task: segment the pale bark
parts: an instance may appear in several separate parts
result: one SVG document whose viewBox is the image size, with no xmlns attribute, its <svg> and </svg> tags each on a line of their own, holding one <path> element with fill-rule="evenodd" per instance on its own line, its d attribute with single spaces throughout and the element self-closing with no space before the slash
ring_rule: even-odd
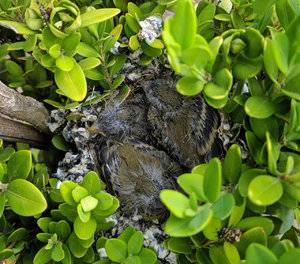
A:
<svg viewBox="0 0 300 264">
<path fill-rule="evenodd" d="M 43 104 L 32 98 L 21 94 L 14 90 L 8 87 L 0 81 L 0 137 L 7 140 L 12 141 L 22 141 L 30 143 L 41 144 L 44 142 L 45 138 L 43 134 L 48 134 L 49 132 L 47 125 L 47 121 L 49 116 L 48 112 Z"/>
</svg>

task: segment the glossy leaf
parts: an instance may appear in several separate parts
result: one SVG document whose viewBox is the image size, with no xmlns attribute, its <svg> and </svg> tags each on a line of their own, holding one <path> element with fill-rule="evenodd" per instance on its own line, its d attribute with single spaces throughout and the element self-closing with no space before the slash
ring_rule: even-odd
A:
<svg viewBox="0 0 300 264">
<path fill-rule="evenodd" d="M 36 186 L 29 182 L 23 179 L 16 179 L 9 183 L 8 188 L 6 192 L 6 196 L 8 200 L 8 204 L 14 212 L 20 215 L 25 216 L 33 216 L 42 213 L 47 207 L 47 203 L 43 195 Z"/>
<path fill-rule="evenodd" d="M 181 94 L 187 96 L 194 96 L 200 93 L 202 90 L 204 86 L 204 82 L 195 78 L 191 77 L 183 77 L 177 82 L 176 87 L 177 91 Z"/>
<path fill-rule="evenodd" d="M 56 84 L 63 93 L 66 96 L 75 101 L 81 101 L 86 97 L 87 89 L 87 85 L 85 77 L 83 72 L 80 66 L 76 63 L 75 63 L 73 67 L 70 71 L 67 72 L 59 69 L 56 70 L 54 75 Z"/>
<path fill-rule="evenodd" d="M 108 256 L 112 261 L 119 262 L 119 263 L 124 261 L 126 259 L 127 255 L 127 246 L 125 242 L 119 239 L 109 239 L 105 244 L 105 249 Z"/>
<path fill-rule="evenodd" d="M 246 113 L 251 117 L 256 118 L 262 119 L 267 118 L 274 114 L 274 113 L 276 110 L 274 105 L 269 99 L 264 97 L 252 96 L 246 101 L 245 108 Z"/>
<path fill-rule="evenodd" d="M 120 10 L 116 8 L 107 8 L 103 9 L 97 9 L 86 12 L 80 15 L 81 21 L 81 27 L 86 27 L 93 24 L 102 22 L 111 18 L 115 16 L 120 13 Z"/>
<path fill-rule="evenodd" d="M 31 152 L 27 150 L 20 150 L 13 154 L 10 158 L 7 164 L 7 171 L 9 180 L 20 179 L 26 179 L 28 176 L 32 166 L 32 159 Z"/>
<path fill-rule="evenodd" d="M 207 205 L 205 205 L 201 207 L 198 213 L 193 217 L 183 218 L 177 218 L 176 216 L 172 215 L 169 217 L 165 225 L 165 232 L 174 237 L 183 237 L 195 235 L 205 228 L 205 227 L 209 222 L 213 214 L 212 212 Z"/>
<path fill-rule="evenodd" d="M 174 215 L 175 216 L 179 218 L 184 218 L 185 214 L 185 211 L 190 207 L 189 200 L 186 196 L 177 191 L 173 190 L 162 190 L 160 193 L 160 197 L 162 201 L 165 205 Z"/>
<path fill-rule="evenodd" d="M 77 217 L 74 223 L 74 231 L 78 238 L 85 240 L 90 239 L 93 235 L 94 237 L 95 230 L 96 232 L 97 222 L 93 219 L 95 218 L 90 218 L 90 220 L 86 222 L 85 223 L 81 221 L 79 217 Z"/>
<path fill-rule="evenodd" d="M 223 165 L 223 174 L 225 179 L 232 183 L 238 182 L 237 181 L 240 175 L 241 167 L 242 164 L 241 153 L 240 147 L 238 145 L 234 144 L 229 149 L 226 154 Z"/>
<path fill-rule="evenodd" d="M 250 182 L 248 191 L 248 195 L 252 202 L 258 205 L 263 206 L 271 205 L 272 204 L 279 200 L 283 193 L 283 188 L 281 183 L 280 180 L 274 177 L 267 175 L 262 175 L 255 178 Z"/>
<path fill-rule="evenodd" d="M 277 259 L 275 255 L 266 247 L 262 245 L 254 243 L 248 247 L 248 248 L 246 252 L 246 258 L 247 262 L 251 263 L 264 264 L 275 264 L 277 263 Z"/>
<path fill-rule="evenodd" d="M 209 163 L 205 171 L 204 176 L 203 186 L 205 197 L 207 197 L 208 201 L 213 203 L 214 202 L 218 199 L 220 194 L 222 181 L 222 170 L 220 161 L 216 157 L 209 162 Z"/>
</svg>

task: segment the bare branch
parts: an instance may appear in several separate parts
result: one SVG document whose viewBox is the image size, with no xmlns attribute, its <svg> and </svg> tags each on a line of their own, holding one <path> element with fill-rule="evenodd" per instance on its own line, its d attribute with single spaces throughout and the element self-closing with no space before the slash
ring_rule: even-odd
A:
<svg viewBox="0 0 300 264">
<path fill-rule="evenodd" d="M 9 88 L 0 81 L 0 115 L 4 116 L 17 122 L 33 126 L 35 128 L 39 131 L 45 133 L 49 133 L 47 125 L 47 121 L 49 116 L 48 112 L 43 104 L 34 99 L 30 97 L 24 96 L 19 93 L 13 89 Z"/>
</svg>

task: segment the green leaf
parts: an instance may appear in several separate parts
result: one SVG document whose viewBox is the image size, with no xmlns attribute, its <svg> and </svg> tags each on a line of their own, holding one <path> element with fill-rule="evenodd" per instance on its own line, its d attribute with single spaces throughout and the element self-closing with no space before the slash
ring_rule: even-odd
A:
<svg viewBox="0 0 300 264">
<path fill-rule="evenodd" d="M 268 38 L 265 39 L 264 52 L 264 64 L 266 71 L 270 78 L 274 83 L 277 83 L 278 71 L 278 67 L 273 54 L 273 42 Z"/>
<path fill-rule="evenodd" d="M 51 256 L 51 257 L 54 261 L 58 261 L 57 262 L 62 260 L 63 258 L 64 260 L 65 255 L 64 251 L 62 247 L 62 242 L 57 243 L 52 249 Z"/>
<path fill-rule="evenodd" d="M 243 57 L 244 56 L 239 56 L 235 64 L 234 62 L 233 71 L 234 75 L 238 78 L 242 80 L 247 80 L 247 79 L 255 77 L 261 70 L 263 66 L 263 62 L 262 57 L 260 57 L 255 59 L 251 59 Z"/>
<path fill-rule="evenodd" d="M 219 233 L 222 228 L 222 225 L 221 220 L 218 219 L 213 217 L 210 221 L 208 225 L 203 229 L 203 234 L 207 239 L 212 240 L 218 240 L 219 238 Z"/>
<path fill-rule="evenodd" d="M 240 264 L 241 262 L 240 257 L 238 251 L 234 245 L 226 241 L 225 240 L 223 247 L 224 252 L 230 264 Z"/>
<path fill-rule="evenodd" d="M 71 232 L 71 230 L 70 226 L 66 220 L 59 220 L 61 221 L 57 222 L 55 229 L 55 233 L 57 234 L 60 239 L 67 239 L 69 236 Z"/>
<path fill-rule="evenodd" d="M 183 50 L 189 47 L 194 43 L 196 35 L 197 25 L 197 20 L 195 12 L 194 7 L 191 1 L 187 0 L 181 0 L 183 1 L 178 1 L 174 11 L 176 15 L 173 17 L 169 17 L 166 23 L 171 25 L 165 26 L 170 28 L 172 36 L 176 42 L 180 44 Z"/>
<path fill-rule="evenodd" d="M 226 257 L 225 253 L 223 248 L 219 246 L 213 246 L 209 248 L 209 256 L 213 263 L 214 264 L 230 264 L 230 263 Z"/>
<path fill-rule="evenodd" d="M 107 210 L 113 206 L 114 201 L 114 197 L 110 194 L 103 191 L 100 192 L 95 195 L 96 196 L 94 197 L 98 199 L 98 203 L 97 208 L 104 211 Z"/>
<path fill-rule="evenodd" d="M 203 188 L 205 196 L 206 198 L 207 196 L 208 201 L 212 203 L 216 201 L 219 197 L 221 189 L 222 181 L 222 170 L 221 163 L 218 158 L 213 158 L 209 162 L 204 174 Z"/>
<path fill-rule="evenodd" d="M 281 72 L 285 74 L 286 75 L 288 71 L 289 53 L 289 47 L 290 49 L 289 41 L 287 35 L 283 32 L 277 32 L 272 34 L 272 45 L 273 55 L 277 65 Z"/>
<path fill-rule="evenodd" d="M 285 122 L 284 133 L 285 137 L 288 141 L 299 140 L 300 138 L 299 132 L 300 130 L 300 103 L 294 100 L 291 100 L 291 109 L 289 115 L 289 120 L 286 124 Z"/>
<path fill-rule="evenodd" d="M 94 218 L 91 217 L 89 221 L 85 223 L 81 221 L 79 217 L 77 217 L 74 223 L 74 229 L 75 233 L 78 237 L 79 238 L 85 240 L 90 239 L 93 235 L 94 237 L 95 230 L 96 232 L 97 223 Z"/>
<path fill-rule="evenodd" d="M 65 181 L 61 184 L 60 188 L 60 192 L 65 202 L 70 205 L 74 205 L 76 204 L 74 198 L 73 200 L 72 192 L 77 186 L 77 184 L 71 181 Z"/>
<path fill-rule="evenodd" d="M 91 213 L 90 211 L 88 212 L 83 211 L 82 206 L 83 205 L 79 204 L 77 206 L 77 212 L 79 217 L 81 221 L 85 223 L 89 221 L 91 217 Z"/>
<path fill-rule="evenodd" d="M 299 14 L 299 9 L 298 2 L 294 0 L 277 0 L 276 3 L 276 12 L 279 19 L 280 23 L 285 30 L 287 30 L 291 23 Z"/>
<path fill-rule="evenodd" d="M 226 154 L 223 165 L 223 172 L 224 178 L 228 180 L 231 183 L 236 183 L 239 178 L 241 169 L 242 161 L 241 156 L 241 152 L 240 148 L 237 144 L 233 144 L 229 149 Z"/>
<path fill-rule="evenodd" d="M 141 252 L 140 252 L 139 256 L 141 260 L 141 263 L 144 263 L 155 264 L 157 260 L 157 257 L 153 250 L 146 248 L 142 248 Z"/>
<path fill-rule="evenodd" d="M 299 63 L 296 64 L 291 66 L 290 65 L 286 80 L 286 84 L 284 88 L 283 86 L 282 92 L 292 98 L 298 100 L 300 100 L 300 89 L 298 84 L 300 79 L 300 72 Z"/>
<path fill-rule="evenodd" d="M 280 154 L 281 147 L 280 143 L 271 138 L 269 131 L 268 133 L 267 131 L 266 136 L 267 142 L 266 140 L 268 159 L 268 169 L 271 174 L 277 175 L 278 172 L 277 167 L 277 162 L 279 158 Z"/>
<path fill-rule="evenodd" d="M 28 176 L 30 172 L 32 165 L 32 159 L 31 152 L 27 150 L 21 150 L 16 152 L 10 157 L 10 158 L 7 164 L 7 172 L 9 180 L 12 180 L 20 178 L 26 179 Z"/>
<path fill-rule="evenodd" d="M 34 258 L 33 263 L 34 264 L 45 264 L 49 263 L 49 262 L 51 259 L 51 250 L 48 250 L 44 248 L 46 247 L 42 247 L 37 253 Z"/>
<path fill-rule="evenodd" d="M 300 249 L 298 248 L 294 248 L 296 249 L 292 249 L 284 253 L 280 258 L 278 262 L 278 264 L 296 263 L 299 261 L 300 255 Z"/>
<path fill-rule="evenodd" d="M 106 241 L 105 245 L 105 249 L 108 257 L 109 257 L 109 259 L 115 262 L 122 263 L 127 257 L 127 246 L 125 242 L 119 239 L 114 239 L 114 238 Z"/>
<path fill-rule="evenodd" d="M 64 252 L 64 259 L 60 262 L 63 264 L 72 264 L 72 261 L 71 254 L 68 248 L 65 244 L 62 245 Z"/>
<path fill-rule="evenodd" d="M 80 67 L 84 70 L 87 70 L 92 69 L 100 65 L 101 63 L 101 62 L 98 58 L 94 57 L 88 57 L 90 58 L 86 58 L 80 61 L 79 62 Z"/>
<path fill-rule="evenodd" d="M 129 42 L 128 44 L 130 49 L 133 50 L 133 51 L 138 49 L 140 45 L 140 44 L 136 35 L 134 35 L 130 37 Z"/>
<path fill-rule="evenodd" d="M 127 264 L 142 264 L 141 260 L 139 256 L 130 256 L 122 263 Z"/>
<path fill-rule="evenodd" d="M 241 220 L 236 226 L 236 227 L 241 229 L 243 230 L 247 230 L 256 227 L 262 227 L 267 235 L 269 235 L 273 232 L 274 228 L 274 224 L 273 224 L 272 220 L 269 219 L 265 217 L 259 216 L 255 216 L 251 217 L 247 217 Z"/>
<path fill-rule="evenodd" d="M 14 251 L 12 249 L 6 248 L 7 249 L 2 249 L 4 250 L 0 251 L 0 260 L 4 260 L 4 261 L 8 259 L 12 256 L 14 255 Z"/>
<path fill-rule="evenodd" d="M 80 15 L 81 21 L 81 27 L 86 27 L 93 24 L 102 22 L 111 18 L 115 16 L 120 13 L 120 10 L 116 8 L 106 8 L 104 9 L 98 9 L 89 11 L 84 13 Z"/>
<path fill-rule="evenodd" d="M 176 88 L 179 93 L 186 96 L 194 96 L 200 93 L 202 90 L 204 86 L 204 82 L 195 78 L 191 77 L 182 77 L 178 82 L 177 80 Z"/>
<path fill-rule="evenodd" d="M 253 179 L 250 183 L 248 191 L 248 195 L 251 201 L 256 204 L 260 206 L 265 206 L 270 205 L 274 203 L 279 200 L 283 193 L 283 188 L 281 183 L 280 180 L 274 177 L 267 175 L 262 175 Z"/>
<path fill-rule="evenodd" d="M 133 33 L 138 33 L 140 29 L 140 28 L 139 24 L 134 16 L 128 13 L 125 16 L 126 21 L 126 25 L 128 25 L 128 26 L 132 32 Z M 125 29 L 126 31 L 126 28 Z"/>
<path fill-rule="evenodd" d="M 75 63 L 73 68 L 69 71 L 68 72 L 57 69 L 56 70 L 54 75 L 55 81 L 60 90 L 64 93 L 64 95 L 75 101 L 81 101 L 86 97 L 87 89 L 87 85 L 86 81 L 85 76 L 80 66 L 76 63 Z"/>
<path fill-rule="evenodd" d="M 89 193 L 89 194 L 93 195 L 101 191 L 104 187 L 103 183 L 100 180 L 99 176 L 96 172 L 92 171 L 90 171 L 84 176 L 83 180 L 80 185 L 86 189 Z"/>
<path fill-rule="evenodd" d="M 266 132 L 269 132 L 272 136 L 274 139 L 278 139 L 279 135 L 279 127 L 277 119 L 274 116 L 264 119 L 250 118 L 250 122 L 251 126 L 252 129 L 255 134 L 260 140 L 265 141 L 266 137 Z"/>
<path fill-rule="evenodd" d="M 251 155 L 255 161 L 257 163 L 261 165 L 265 163 L 266 161 L 266 156 L 264 150 L 264 146 L 262 142 L 257 138 L 253 132 L 249 131 L 247 131 L 246 134 L 246 139 Z"/>
<path fill-rule="evenodd" d="M 140 231 L 136 231 L 130 238 L 128 242 L 128 254 L 131 255 L 138 255 L 141 250 L 143 246 L 144 236 L 143 238 L 143 233 Z"/>
<path fill-rule="evenodd" d="M 77 258 L 81 258 L 82 257 L 86 254 L 88 249 L 82 246 L 79 239 L 75 234 L 76 233 L 71 233 L 71 234 L 68 239 L 67 244 L 68 242 L 68 246 L 72 254 L 73 255 Z"/>
<path fill-rule="evenodd" d="M 242 204 L 234 206 L 234 207 L 230 216 L 228 226 L 235 226 L 242 218 L 245 211 L 246 203 L 245 199 L 244 199 Z"/>
<path fill-rule="evenodd" d="M 191 242 L 190 238 L 177 238 L 171 237 L 167 241 L 166 240 L 167 248 L 173 252 L 177 253 L 186 254 L 190 254 L 192 253 Z"/>
<path fill-rule="evenodd" d="M 55 59 L 59 57 L 59 55 L 60 57 L 62 52 L 61 49 L 61 45 L 59 44 L 54 44 L 54 45 L 50 47 L 49 51 L 49 55 L 53 58 Z"/>
<path fill-rule="evenodd" d="M 14 21 L 4 20 L 0 20 L 0 25 L 9 29 L 13 30 L 15 33 L 23 35 L 30 35 L 35 34 L 35 32 L 31 30 L 23 23 L 18 22 Z"/>
<path fill-rule="evenodd" d="M 266 247 L 262 245 L 254 243 L 248 247 L 248 248 L 246 252 L 246 259 L 248 263 L 265 264 L 275 264 L 277 263 L 277 259 L 275 255 Z"/>
<path fill-rule="evenodd" d="M 187 194 L 191 194 L 194 193 L 197 195 L 197 199 L 200 201 L 205 201 L 206 199 L 204 195 L 203 188 L 203 181 L 204 177 L 203 174 L 193 173 L 186 173 L 181 175 L 180 175 L 177 180 L 177 181 L 180 186 Z"/>
<path fill-rule="evenodd" d="M 25 216 L 33 216 L 42 213 L 47 207 L 47 203 L 43 195 L 36 186 L 29 182 L 23 179 L 16 179 L 9 183 L 8 188 L 6 194 L 8 200 L 8 204 L 14 212 L 20 215 Z"/>
<path fill-rule="evenodd" d="M 98 205 L 98 200 L 90 195 L 86 197 L 84 197 L 84 198 L 80 200 L 80 203 L 84 212 L 87 212 L 92 211 L 95 207 L 96 209 L 97 203 Z"/>
<path fill-rule="evenodd" d="M 248 188 L 251 181 L 256 177 L 260 175 L 262 175 L 266 172 L 264 170 L 256 169 L 249 169 L 245 171 L 241 174 L 240 180 L 239 178 L 238 188 L 240 193 L 242 197 L 247 197 L 248 195 Z"/>
<path fill-rule="evenodd" d="M 210 98 L 214 100 L 221 100 L 226 98 L 229 92 L 232 85 L 233 78 L 231 73 L 228 69 L 224 68 L 217 72 L 213 79 L 213 82 L 208 83 L 205 87 L 204 90 L 205 95 Z"/>
<path fill-rule="evenodd" d="M 292 241 L 285 239 L 280 241 L 279 241 L 273 245 L 271 249 L 273 253 L 278 257 L 276 258 L 280 258 L 285 252 L 289 251 L 294 248 Z"/>
<path fill-rule="evenodd" d="M 72 57 L 76 54 L 76 50 L 80 42 L 81 37 L 80 33 L 76 32 L 74 32 L 62 40 L 61 46 L 64 51 L 64 55 Z M 57 38 L 56 39 L 57 41 Z"/>
<path fill-rule="evenodd" d="M 246 101 L 245 106 L 245 110 L 247 114 L 251 117 L 260 119 L 264 119 L 269 117 L 274 114 L 276 110 L 274 105 L 268 98 L 256 96 L 252 96 Z"/>
<path fill-rule="evenodd" d="M 77 53 L 82 56 L 87 57 L 99 57 L 99 54 L 93 47 L 86 43 L 82 42 L 81 41 L 78 45 L 77 49 Z"/>
<path fill-rule="evenodd" d="M 7 147 L 5 148 L 0 150 L 0 162 L 5 162 L 9 160 L 11 156 L 15 153 L 15 149 L 11 147 Z"/>
<path fill-rule="evenodd" d="M 0 195 L 0 219 L 2 216 L 5 208 L 6 202 L 6 196 L 4 192 L 1 192 Z"/>
<path fill-rule="evenodd" d="M 38 218 L 37 224 L 40 229 L 44 232 L 47 233 L 48 231 L 48 226 L 51 221 L 51 218 L 49 217 L 44 217 L 39 219 Z"/>
<path fill-rule="evenodd" d="M 65 56 L 61 56 L 57 58 L 55 62 L 56 64 L 56 68 L 57 66 L 60 70 L 68 72 L 72 70 L 74 66 L 75 62 L 76 63 L 72 57 Z"/>
<path fill-rule="evenodd" d="M 68 151 L 69 149 L 68 143 L 66 142 L 62 136 L 58 135 L 54 135 L 51 141 L 54 146 L 58 149 L 62 151 Z"/>
<path fill-rule="evenodd" d="M 185 216 L 185 212 L 190 206 L 189 200 L 186 196 L 179 192 L 174 190 L 162 190 L 160 193 L 160 198 L 164 204 L 174 215 L 175 216 L 179 218 L 184 218 Z"/>
<path fill-rule="evenodd" d="M 11 233 L 7 239 L 7 243 L 10 243 L 19 241 L 25 239 L 28 233 L 26 228 L 22 227 L 20 228 L 18 228 Z"/>
<path fill-rule="evenodd" d="M 89 195 L 88 191 L 84 188 L 81 186 L 77 185 L 72 191 L 72 196 L 75 202 L 79 203 L 80 201 L 80 200 Z"/>
<path fill-rule="evenodd" d="M 213 212 L 214 217 L 219 219 L 222 220 L 226 219 L 231 213 L 232 210 L 235 204 L 235 201 L 233 195 L 230 193 L 224 193 L 226 192 L 222 193 L 217 201 L 213 203 L 212 207 L 210 208 L 214 211 Z"/>
<path fill-rule="evenodd" d="M 263 228 L 259 227 L 255 227 L 243 233 L 241 237 L 240 236 L 240 241 L 237 245 L 237 247 L 239 251 L 242 255 L 246 253 L 246 251 L 249 246 L 250 245 L 254 243 L 258 243 L 265 246 L 267 245 L 267 237 L 265 233 Z"/>
<path fill-rule="evenodd" d="M 120 36 L 122 32 L 123 26 L 122 24 L 118 24 L 115 28 L 113 28 L 109 35 L 109 36 L 105 41 L 103 45 L 104 47 L 103 52 L 105 53 L 109 51 L 115 44 L 120 37 Z"/>
<path fill-rule="evenodd" d="M 172 215 L 169 217 L 165 225 L 165 232 L 170 235 L 174 237 L 185 237 L 194 235 L 198 233 L 206 227 L 213 215 L 212 211 L 209 207 L 209 205 L 206 205 L 199 207 L 199 210 L 197 214 L 193 217 L 181 218 L 177 218 L 176 216 Z"/>
</svg>

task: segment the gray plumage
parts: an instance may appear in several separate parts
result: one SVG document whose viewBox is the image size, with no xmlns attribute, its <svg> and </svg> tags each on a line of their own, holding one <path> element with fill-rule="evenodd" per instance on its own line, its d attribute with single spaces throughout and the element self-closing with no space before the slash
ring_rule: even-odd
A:
<svg viewBox="0 0 300 264">
<path fill-rule="evenodd" d="M 156 218 L 166 212 L 159 199 L 159 193 L 161 189 L 169 188 L 176 189 L 175 179 L 184 171 L 207 160 L 210 155 L 214 155 L 215 144 L 217 137 L 217 131 L 219 120 L 217 112 L 205 104 L 201 96 L 191 97 L 185 97 L 177 93 L 175 86 L 176 82 L 170 74 L 161 79 L 139 80 L 133 84 L 133 91 L 126 100 L 120 101 L 114 96 L 104 105 L 100 111 L 96 122 L 92 127 L 93 132 L 99 135 L 101 143 L 96 147 L 103 170 L 103 175 L 108 185 L 117 193 L 125 212 L 135 210 L 147 217 L 151 216 Z"/>
</svg>

